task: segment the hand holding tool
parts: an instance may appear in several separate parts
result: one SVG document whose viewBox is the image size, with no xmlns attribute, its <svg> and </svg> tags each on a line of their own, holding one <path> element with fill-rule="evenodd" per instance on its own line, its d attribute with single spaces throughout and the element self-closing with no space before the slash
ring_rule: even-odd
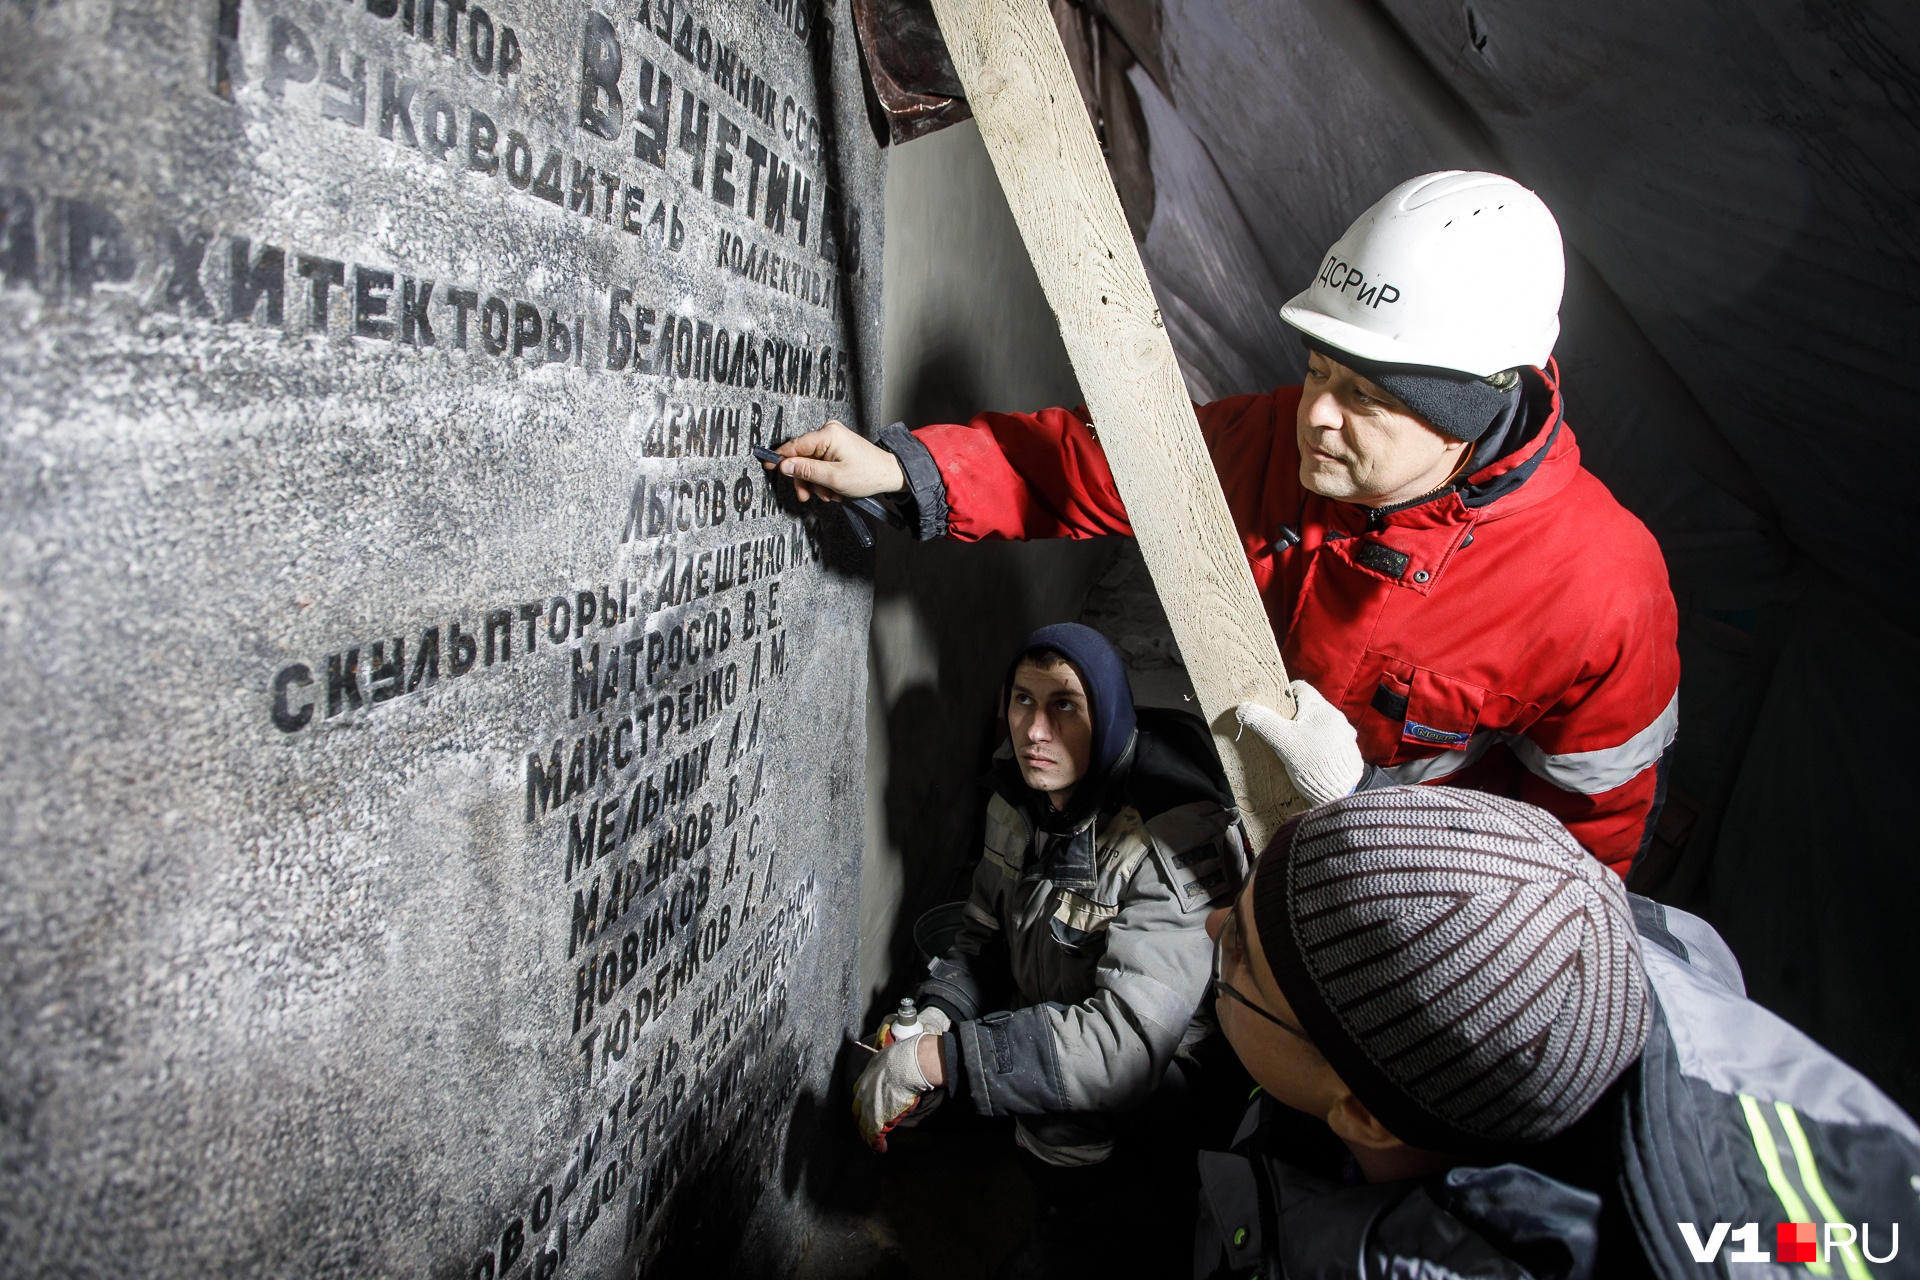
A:
<svg viewBox="0 0 1920 1280">
<path fill-rule="evenodd" d="M 891 1042 L 870 1061 L 856 1084 L 853 1107 L 863 1138 L 876 1152 L 883 1153 L 887 1150 L 886 1136 L 920 1103 L 922 1096 L 933 1089 L 919 1065 L 920 1034 Z"/>
<path fill-rule="evenodd" d="M 851 498 L 841 497 L 840 500 L 847 509 L 847 517 L 860 544 L 866 549 L 874 546 L 871 532 L 866 523 L 853 513 L 856 510 L 884 523 L 897 524 L 897 519 L 880 503 L 870 498 Z M 763 463 L 776 468 L 787 459 L 772 449 L 757 445 L 752 447 L 753 456 Z"/>
</svg>

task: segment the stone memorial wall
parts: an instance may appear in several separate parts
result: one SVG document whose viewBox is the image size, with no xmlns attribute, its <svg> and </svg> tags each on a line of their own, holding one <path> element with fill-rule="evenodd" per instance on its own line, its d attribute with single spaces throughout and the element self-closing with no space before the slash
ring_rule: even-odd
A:
<svg viewBox="0 0 1920 1280">
<path fill-rule="evenodd" d="M 805 0 L 628 0 L 617 8 L 548 0 L 78 0 L 8 5 L 0 20 L 11 69 L 0 106 L 0 653 L 0 815 L 0 1275 L 551 1277 L 776 1272 L 792 1263 L 806 1223 L 805 1148 L 858 999 L 855 959 L 870 563 L 838 510 L 801 512 L 749 450 L 877 403 L 880 168 L 844 7 Z"/>
</svg>

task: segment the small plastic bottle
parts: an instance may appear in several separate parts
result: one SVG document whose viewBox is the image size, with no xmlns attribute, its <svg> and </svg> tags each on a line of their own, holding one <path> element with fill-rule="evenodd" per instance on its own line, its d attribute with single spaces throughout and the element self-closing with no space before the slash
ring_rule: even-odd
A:
<svg viewBox="0 0 1920 1280">
<path fill-rule="evenodd" d="M 887 1022 L 882 1047 L 900 1040 L 922 1033 L 925 1029 L 919 1019 L 919 1013 L 912 998 L 902 998 L 895 1013 Z"/>
</svg>

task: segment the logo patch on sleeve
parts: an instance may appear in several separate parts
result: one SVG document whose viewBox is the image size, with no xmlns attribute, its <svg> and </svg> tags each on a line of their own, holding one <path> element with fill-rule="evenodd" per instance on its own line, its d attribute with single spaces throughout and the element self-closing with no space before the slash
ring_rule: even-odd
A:
<svg viewBox="0 0 1920 1280">
<path fill-rule="evenodd" d="M 1471 739 L 1471 732 L 1453 732 L 1437 729 L 1410 719 L 1404 722 L 1403 740 L 1455 750 L 1464 749 Z"/>
</svg>

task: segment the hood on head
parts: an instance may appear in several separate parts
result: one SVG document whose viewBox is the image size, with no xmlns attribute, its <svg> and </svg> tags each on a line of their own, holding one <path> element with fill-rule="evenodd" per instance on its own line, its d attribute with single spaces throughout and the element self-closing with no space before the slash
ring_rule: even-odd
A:
<svg viewBox="0 0 1920 1280">
<path fill-rule="evenodd" d="M 1078 825 L 1102 807 L 1114 778 L 1124 775 L 1131 758 L 1137 724 L 1132 692 L 1123 660 L 1112 643 L 1096 630 L 1076 622 L 1044 626 L 1026 637 L 1008 665 L 1001 687 L 1000 717 L 1011 733 L 1007 715 L 1014 675 L 1021 662 L 1037 652 L 1051 650 L 1067 658 L 1079 673 L 1086 689 L 1092 734 L 1088 772 L 1075 787 L 1068 810 L 1056 814 L 1049 801 L 1032 792 L 1031 808 L 1037 820 L 1050 829 Z"/>
<path fill-rule="evenodd" d="M 1106 775 L 1120 759 L 1137 725 L 1133 697 L 1124 662 L 1114 645 L 1096 630 L 1076 622 L 1045 626 L 1030 634 L 1011 660 L 1002 683 L 1001 714 L 1005 721 L 1015 673 L 1020 664 L 1035 653 L 1049 650 L 1065 656 L 1078 671 L 1086 688 L 1093 731 L 1088 778 Z"/>
<path fill-rule="evenodd" d="M 1029 864 L 1025 875 L 1088 888 L 1095 882 L 1094 817 L 1123 804 L 1133 807 L 1144 821 L 1187 803 L 1208 802 L 1234 814 L 1234 801 L 1204 722 L 1186 713 L 1160 709 L 1136 710 L 1124 662 L 1112 644 L 1095 630 L 1078 624 L 1061 624 L 1040 629 L 1026 639 L 1008 666 L 1001 693 L 1001 715 L 1004 726 L 1014 672 L 1024 658 L 1042 649 L 1056 651 L 1074 664 L 1086 686 L 1093 733 L 1088 773 L 1075 787 L 1067 810 L 1053 810 L 1050 798 L 1028 787 L 1011 752 L 998 756 L 989 774 L 989 783 L 1008 802 L 1022 810 L 1043 836 L 1040 856 Z"/>
</svg>

